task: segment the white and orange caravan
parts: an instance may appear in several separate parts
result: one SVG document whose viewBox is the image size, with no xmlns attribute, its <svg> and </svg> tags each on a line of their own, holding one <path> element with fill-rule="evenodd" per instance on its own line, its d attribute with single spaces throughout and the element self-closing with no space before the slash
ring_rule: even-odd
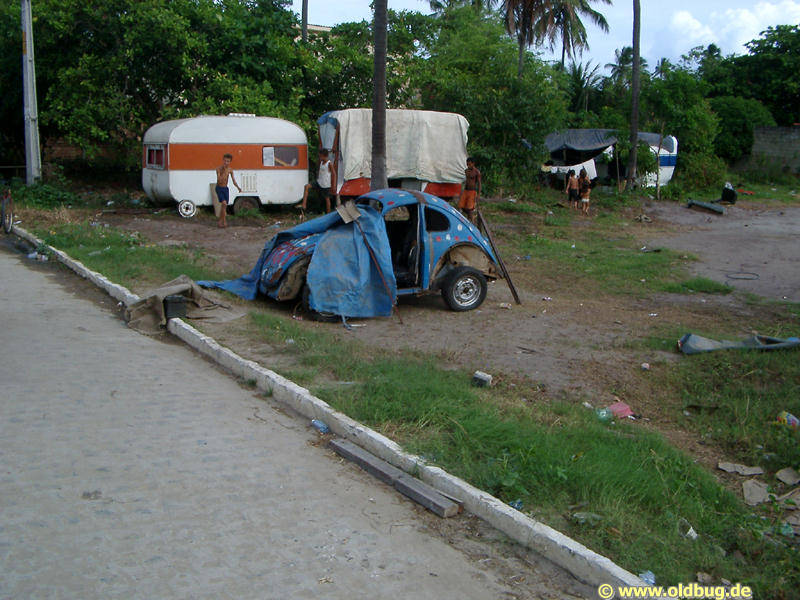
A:
<svg viewBox="0 0 800 600">
<path fill-rule="evenodd" d="M 224 153 L 234 157 L 231 164 L 237 182 L 242 188 L 240 192 L 229 182 L 231 204 L 235 213 L 247 208 L 257 208 L 262 204 L 292 204 L 301 200 L 308 177 L 308 155 L 306 134 L 298 125 L 281 119 L 236 113 L 225 116 L 205 116 L 161 122 L 149 128 L 143 137 L 143 158 L 142 185 L 147 196 L 153 200 L 177 202 L 179 215 L 189 218 L 195 215 L 198 207 L 213 205 L 216 169 L 222 163 Z"/>
</svg>

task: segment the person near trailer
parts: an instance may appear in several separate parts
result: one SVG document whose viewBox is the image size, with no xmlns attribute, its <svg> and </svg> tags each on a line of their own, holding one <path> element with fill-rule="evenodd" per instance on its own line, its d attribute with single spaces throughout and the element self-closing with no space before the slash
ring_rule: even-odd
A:
<svg viewBox="0 0 800 600">
<path fill-rule="evenodd" d="M 218 220 L 218 227 L 223 228 L 227 227 L 226 219 L 227 209 L 229 198 L 228 179 L 230 178 L 240 193 L 242 190 L 235 178 L 233 170 L 230 166 L 233 157 L 230 153 L 223 154 L 223 163 L 216 170 L 217 179 L 215 189 L 219 202 L 221 205 Z"/>
<path fill-rule="evenodd" d="M 576 211 L 579 207 L 579 203 L 580 199 L 578 178 L 576 177 L 574 169 L 570 169 L 567 175 L 565 186 L 565 192 L 568 196 L 568 202 Z"/>
<path fill-rule="evenodd" d="M 329 157 L 329 151 L 323 147 L 319 152 L 318 172 L 317 179 L 312 183 L 306 184 L 302 201 L 295 207 L 304 211 L 307 209 L 309 191 L 313 189 L 317 194 L 324 197 L 326 208 L 326 213 L 331 212 L 331 198 L 336 188 L 336 175 L 333 164 Z M 336 204 L 339 204 L 338 195 Z"/>
<path fill-rule="evenodd" d="M 579 191 L 581 203 L 581 209 L 584 215 L 589 215 L 589 210 L 591 187 L 591 181 L 588 176 L 586 169 L 582 168 L 579 175 L 578 182 Z"/>
<path fill-rule="evenodd" d="M 466 182 L 458 203 L 458 207 L 464 215 L 468 218 L 470 222 L 475 223 L 475 216 L 477 208 L 477 200 L 481 190 L 482 182 L 480 170 L 475 166 L 475 160 L 470 156 L 467 160 L 467 167 L 465 171 Z"/>
</svg>

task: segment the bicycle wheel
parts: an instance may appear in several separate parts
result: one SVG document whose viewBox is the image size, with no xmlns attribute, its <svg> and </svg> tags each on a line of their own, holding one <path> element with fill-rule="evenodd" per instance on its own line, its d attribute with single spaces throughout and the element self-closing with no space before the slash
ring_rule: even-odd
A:
<svg viewBox="0 0 800 600">
<path fill-rule="evenodd" d="M 2 222 L 3 229 L 6 234 L 10 234 L 13 226 L 13 209 L 12 200 L 10 194 L 7 193 L 3 195 L 0 208 L 0 219 Z"/>
</svg>

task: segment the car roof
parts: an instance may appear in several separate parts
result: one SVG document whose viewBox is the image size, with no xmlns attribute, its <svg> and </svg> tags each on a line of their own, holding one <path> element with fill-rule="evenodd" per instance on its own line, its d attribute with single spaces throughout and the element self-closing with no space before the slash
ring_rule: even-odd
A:
<svg viewBox="0 0 800 600">
<path fill-rule="evenodd" d="M 453 216 L 459 220 L 466 222 L 466 218 L 446 201 L 436 196 L 427 193 L 395 188 L 386 188 L 388 189 L 374 190 L 369 192 L 359 197 L 358 201 L 363 202 L 367 200 L 377 200 L 381 205 L 381 213 L 385 215 L 390 210 L 399 206 L 405 206 L 418 203 L 433 206 Z"/>
<path fill-rule="evenodd" d="M 494 253 L 488 240 L 463 214 L 443 199 L 427 193 L 395 188 L 389 188 L 378 190 L 373 190 L 359 197 L 357 201 L 361 203 L 366 203 L 373 199 L 381 204 L 381 214 L 385 216 L 387 212 L 400 206 L 406 206 L 416 204 L 425 204 L 446 213 L 469 230 L 474 236 L 474 243 L 482 247 L 492 259 L 496 260 Z"/>
</svg>

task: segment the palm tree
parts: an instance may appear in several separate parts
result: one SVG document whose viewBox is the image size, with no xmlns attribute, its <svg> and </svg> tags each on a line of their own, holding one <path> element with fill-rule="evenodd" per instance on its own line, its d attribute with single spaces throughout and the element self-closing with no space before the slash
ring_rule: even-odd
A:
<svg viewBox="0 0 800 600">
<path fill-rule="evenodd" d="M 563 70 L 566 57 L 574 58 L 576 50 L 580 53 L 589 47 L 586 29 L 580 17 L 588 18 L 605 32 L 609 32 L 609 27 L 605 17 L 590 5 L 596 0 L 553 0 L 547 4 L 538 16 L 533 28 L 538 38 L 548 41 L 551 50 L 555 49 L 557 37 L 561 39 L 562 54 L 561 59 L 561 65 Z M 610 5 L 612 0 L 597 0 Z"/>
<path fill-rule="evenodd" d="M 636 178 L 638 139 L 639 115 L 639 92 L 641 71 L 640 62 L 640 0 L 633 0 L 633 53 L 632 76 L 632 108 L 630 130 L 630 142 L 631 148 L 627 179 L 627 187 L 631 187 Z"/>
<path fill-rule="evenodd" d="M 652 74 L 653 76 L 663 80 L 669 72 L 673 70 L 674 66 L 670 60 L 662 57 L 657 63 L 655 68 Z"/>
<path fill-rule="evenodd" d="M 615 63 L 606 63 L 605 67 L 610 70 L 610 74 L 609 78 L 614 83 L 627 87 L 632 78 L 632 68 L 634 51 L 632 47 L 626 46 L 621 49 L 615 50 Z M 647 68 L 647 61 L 640 57 L 640 71 Z"/>
<path fill-rule="evenodd" d="M 386 171 L 386 66 L 387 44 L 387 27 L 388 15 L 387 0 L 374 0 L 374 19 L 373 23 L 374 35 L 374 66 L 372 116 L 372 146 L 370 190 L 381 189 L 388 187 L 388 183 Z"/>
<path fill-rule="evenodd" d="M 590 94 L 592 90 L 597 90 L 601 77 L 598 73 L 600 65 L 596 64 L 593 68 L 590 61 L 585 64 L 572 62 L 566 74 L 569 81 L 569 87 L 572 104 L 571 108 L 575 111 L 583 110 L 588 112 L 588 102 Z"/>
<path fill-rule="evenodd" d="M 534 43 L 538 39 L 533 25 L 551 3 L 550 0 L 504 0 L 502 9 L 505 15 L 506 29 L 509 34 L 516 37 L 519 49 L 518 60 L 518 76 L 521 77 L 523 72 L 525 49 Z"/>
<path fill-rule="evenodd" d="M 471 5 L 476 8 L 481 9 L 485 8 L 489 9 L 496 4 L 497 0 L 429 0 L 430 9 L 436 14 L 442 15 L 449 7 L 458 6 Z"/>
</svg>

